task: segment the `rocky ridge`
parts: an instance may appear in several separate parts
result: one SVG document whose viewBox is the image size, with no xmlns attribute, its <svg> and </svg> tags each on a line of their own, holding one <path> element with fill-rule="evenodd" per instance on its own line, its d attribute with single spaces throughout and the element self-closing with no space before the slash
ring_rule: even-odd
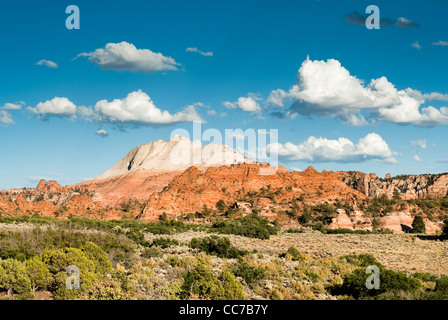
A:
<svg viewBox="0 0 448 320">
<path fill-rule="evenodd" d="M 394 197 L 394 192 L 399 192 L 401 199 L 413 199 L 431 197 L 431 198 L 444 197 L 448 192 L 448 173 L 442 174 L 401 175 L 393 177 L 389 174 L 383 179 L 378 178 L 375 174 L 367 174 L 356 171 L 350 171 L 348 172 L 338 172 L 339 178 L 350 187 L 363 193 L 364 195 L 372 197 L 380 197 L 385 195 L 389 198 Z"/>
</svg>

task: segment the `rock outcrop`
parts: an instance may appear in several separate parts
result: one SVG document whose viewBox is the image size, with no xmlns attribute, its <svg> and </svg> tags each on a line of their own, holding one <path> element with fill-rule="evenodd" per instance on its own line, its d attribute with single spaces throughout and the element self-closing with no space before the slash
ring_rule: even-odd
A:
<svg viewBox="0 0 448 320">
<path fill-rule="evenodd" d="M 55 181 L 54 180 L 50 180 L 48 183 L 44 180 L 42 178 L 38 184 L 35 190 L 39 192 L 51 193 L 60 192 L 64 190 L 64 188 Z"/>
<path fill-rule="evenodd" d="M 372 197 L 380 197 L 385 195 L 389 198 L 394 197 L 394 192 L 398 192 L 402 200 L 430 197 L 444 197 L 448 192 L 448 174 L 433 174 L 411 175 L 403 175 L 381 179 L 371 174 L 367 174 L 360 172 L 352 171 L 350 172 L 338 172 L 340 179 L 346 183 L 350 187 L 363 193 L 364 195 Z"/>
<path fill-rule="evenodd" d="M 141 217 L 144 220 L 156 220 L 161 214 L 165 213 L 174 217 L 183 214 L 200 212 L 204 206 L 215 208 L 217 202 L 222 199 L 227 203 L 233 202 L 237 199 L 244 199 L 250 196 L 251 192 L 258 192 L 263 191 L 267 200 L 255 207 L 265 215 L 273 214 L 271 208 L 283 209 L 280 203 L 286 203 L 289 209 L 289 201 L 303 195 L 309 201 L 314 201 L 318 202 L 324 199 L 346 198 L 355 195 L 361 198 L 365 197 L 360 193 L 350 188 L 341 181 L 335 173 L 331 172 L 320 173 L 311 167 L 302 172 L 288 172 L 284 167 L 280 166 L 270 175 L 260 174 L 260 170 L 272 168 L 269 164 L 240 164 L 230 166 L 212 167 L 203 172 L 196 167 L 191 167 L 181 174 L 173 179 L 164 190 L 159 193 L 151 195 Z"/>
<path fill-rule="evenodd" d="M 174 177 L 193 165 L 203 171 L 210 167 L 235 164 L 252 163 L 255 162 L 241 155 L 234 150 L 224 145 L 210 144 L 203 146 L 198 146 L 186 138 L 176 135 L 168 141 L 160 140 L 136 147 L 131 151 L 113 167 L 97 177 L 89 181 L 71 186 L 73 188 L 87 189 L 95 192 L 94 199 L 108 205 L 115 205 L 131 199 L 146 201 L 152 194 L 162 191 Z"/>
</svg>

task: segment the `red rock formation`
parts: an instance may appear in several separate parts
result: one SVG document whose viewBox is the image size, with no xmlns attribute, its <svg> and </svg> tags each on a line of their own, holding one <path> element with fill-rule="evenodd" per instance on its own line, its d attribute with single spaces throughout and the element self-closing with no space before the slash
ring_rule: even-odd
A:
<svg viewBox="0 0 448 320">
<path fill-rule="evenodd" d="M 42 178 L 38 184 L 35 190 L 39 192 L 54 193 L 63 191 L 64 188 L 55 181 L 54 180 L 50 180 L 48 183 L 44 180 Z"/>
<path fill-rule="evenodd" d="M 389 179 L 386 181 L 370 174 L 365 174 L 361 172 L 337 172 L 338 177 L 352 188 L 361 192 L 367 196 L 378 197 L 385 195 L 389 198 L 392 198 L 395 190 L 399 191 L 402 199 L 409 200 L 407 199 L 424 198 L 428 196 L 433 198 L 438 197 L 444 197 L 448 192 L 448 174 L 441 174 L 433 175 L 429 174 L 413 175 L 404 175 Z"/>
<path fill-rule="evenodd" d="M 336 216 L 332 221 L 328 227 L 330 229 L 337 229 L 341 228 L 353 230 L 353 223 L 348 215 L 344 209 L 338 209 L 336 213 Z"/>
<path fill-rule="evenodd" d="M 147 200 L 151 194 L 162 191 L 174 177 L 183 172 L 181 171 L 144 170 L 146 171 L 140 171 L 130 172 L 120 176 L 101 180 L 92 180 L 74 185 L 70 186 L 71 189 L 80 188 L 95 192 L 93 198 L 95 201 L 99 201 L 105 205 L 110 205 L 115 206 L 130 199 L 134 199 L 138 201 L 143 202 Z"/>
<path fill-rule="evenodd" d="M 227 203 L 232 202 L 239 198 L 247 197 L 248 192 L 258 192 L 263 188 L 272 196 L 267 199 L 274 197 L 277 204 L 284 200 L 289 200 L 304 195 L 308 200 L 317 201 L 328 199 L 344 198 L 351 194 L 363 198 L 362 194 L 350 188 L 338 179 L 337 174 L 328 172 L 319 173 L 312 167 L 302 172 L 289 172 L 280 166 L 272 175 L 261 175 L 260 170 L 269 168 L 269 164 L 240 164 L 231 166 L 211 167 L 205 172 L 201 172 L 197 167 L 191 167 L 173 179 L 164 190 L 150 197 L 141 217 L 144 220 L 155 220 L 164 212 L 172 216 L 193 212 L 200 212 L 205 204 L 209 208 L 214 208 L 217 202 L 222 199 Z M 270 214 L 266 208 L 272 207 L 274 203 L 272 199 L 262 203 L 259 209 L 264 209 L 266 215 Z"/>
</svg>

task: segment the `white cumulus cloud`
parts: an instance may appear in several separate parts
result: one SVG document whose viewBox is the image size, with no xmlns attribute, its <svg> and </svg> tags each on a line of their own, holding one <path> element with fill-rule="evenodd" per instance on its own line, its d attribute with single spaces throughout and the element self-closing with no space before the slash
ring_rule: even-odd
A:
<svg viewBox="0 0 448 320">
<path fill-rule="evenodd" d="M 89 121 L 113 123 L 121 125 L 127 124 L 138 125 L 166 125 L 181 122 L 203 121 L 197 112 L 195 106 L 198 104 L 189 105 L 183 110 L 173 114 L 166 110 L 162 110 L 156 107 L 154 103 L 148 95 L 140 90 L 129 93 L 124 99 L 115 99 L 111 101 L 103 100 L 98 101 L 94 106 L 87 107 L 85 106 L 77 106 L 68 99 L 59 97 L 37 104 L 35 108 L 28 107 L 27 110 L 37 115 L 41 119 L 50 116 L 58 116 L 71 118 L 73 119 L 79 117 Z"/>
<path fill-rule="evenodd" d="M 341 137 L 336 140 L 332 140 L 325 138 L 319 138 L 312 136 L 298 145 L 288 142 L 284 144 L 270 144 L 268 147 L 269 152 L 277 153 L 281 157 L 287 160 L 318 162 L 341 162 L 350 163 L 361 162 L 371 160 L 375 160 L 393 163 L 397 162 L 394 156 L 397 154 L 391 151 L 387 143 L 383 140 L 381 136 L 375 133 L 370 133 L 359 140 L 357 144 L 346 138 Z"/>
<path fill-rule="evenodd" d="M 326 117 L 337 117 L 351 125 L 363 125 L 380 121 L 391 122 L 404 125 L 412 125 L 426 127 L 448 124 L 448 107 L 438 109 L 431 106 L 421 107 L 426 99 L 431 100 L 445 99 L 445 95 L 434 93 L 426 95 L 414 89 L 399 90 L 383 76 L 377 79 L 373 79 L 367 84 L 350 73 L 338 60 L 330 59 L 326 61 L 314 61 L 307 59 L 302 63 L 297 76 L 297 84 L 293 86 L 287 92 L 281 89 L 273 90 L 267 100 L 267 104 L 281 110 L 286 115 L 293 118 L 299 114 L 304 115 L 314 115 Z M 293 101 L 289 110 L 285 110 L 285 103 Z M 370 121 L 366 120 L 366 116 L 370 116 Z"/>
<path fill-rule="evenodd" d="M 236 102 L 232 102 L 226 101 L 222 104 L 227 108 L 232 109 L 238 108 L 242 110 L 247 112 L 258 113 L 262 110 L 257 100 L 260 100 L 255 95 L 251 94 L 247 97 L 240 97 Z"/>
<path fill-rule="evenodd" d="M 140 90 L 128 94 L 127 98 L 121 99 L 116 99 L 112 101 L 102 100 L 97 102 L 93 108 L 93 117 L 97 120 L 105 122 L 120 123 L 124 123 L 129 122 L 139 124 L 170 124 L 180 122 L 184 122 L 203 121 L 197 113 L 195 107 L 191 105 L 187 107 L 182 111 L 172 114 L 168 111 L 157 108 L 149 96 Z"/>
<path fill-rule="evenodd" d="M 46 100 L 48 101 L 38 103 L 35 108 L 30 107 L 26 108 L 31 112 L 38 115 L 39 117 L 44 118 L 48 116 L 56 116 L 72 118 L 76 118 L 76 112 L 77 108 L 75 104 L 68 99 L 64 97 L 56 97 L 51 100 Z"/>
<path fill-rule="evenodd" d="M 178 63 L 172 57 L 167 57 L 160 53 L 156 53 L 148 49 L 138 49 L 132 44 L 124 41 L 120 43 L 107 43 L 105 48 L 99 48 L 92 52 L 79 54 L 77 57 L 88 57 L 90 61 L 96 65 L 99 65 L 102 69 L 123 70 L 136 72 L 139 71 L 150 73 L 166 70 L 177 70 Z"/>
</svg>

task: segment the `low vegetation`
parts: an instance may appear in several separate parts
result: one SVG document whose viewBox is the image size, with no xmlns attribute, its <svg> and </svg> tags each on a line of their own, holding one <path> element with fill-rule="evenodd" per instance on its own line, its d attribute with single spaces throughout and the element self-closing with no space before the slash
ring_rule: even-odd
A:
<svg viewBox="0 0 448 320">
<path fill-rule="evenodd" d="M 60 220 L 38 217 L 0 217 L 0 299 L 39 299 L 43 296 L 52 299 L 101 299 L 114 300 L 137 299 L 355 299 L 448 299 L 448 277 L 419 272 L 403 272 L 387 268 L 370 254 L 355 254 L 339 256 L 315 256 L 302 252 L 294 246 L 262 253 L 244 246 L 245 242 L 256 241 L 263 244 L 282 231 L 278 227 L 254 213 L 240 218 L 217 221 L 210 225 L 190 224 L 179 221 L 162 221 L 150 223 L 135 221 L 103 221 L 78 219 Z M 306 232 L 324 231 L 322 237 L 337 237 L 344 233 L 351 237 L 352 230 L 327 230 L 321 220 L 322 228 L 290 228 L 283 231 L 285 237 L 295 237 Z M 376 265 L 380 271 L 380 289 L 367 289 L 365 283 L 369 274 L 365 272 L 368 265 Z M 68 266 L 77 266 L 80 275 L 79 289 L 71 289 L 66 286 L 72 275 L 66 271 Z"/>
<path fill-rule="evenodd" d="M 222 221 L 217 222 L 212 225 L 211 230 L 212 231 L 225 234 L 232 234 L 261 239 L 269 239 L 271 235 L 276 235 L 279 231 L 279 229 L 271 224 L 268 220 L 262 218 L 256 214 L 252 214 L 244 217 L 232 220 L 228 220 Z"/>
</svg>

